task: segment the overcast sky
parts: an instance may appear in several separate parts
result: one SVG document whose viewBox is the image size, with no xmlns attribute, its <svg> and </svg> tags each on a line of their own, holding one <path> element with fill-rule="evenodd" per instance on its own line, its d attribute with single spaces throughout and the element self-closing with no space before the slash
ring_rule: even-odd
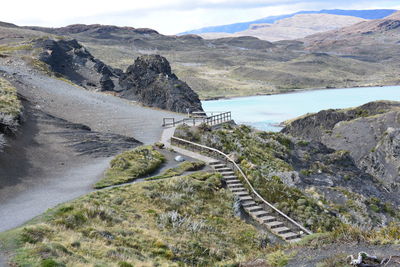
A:
<svg viewBox="0 0 400 267">
<path fill-rule="evenodd" d="M 291 0 L 174 0 L 90 0 L 68 0 L 64 1 L 48 0 L 15 0 L 1 2 L 0 21 L 10 22 L 19 25 L 32 25 L 56 27 L 79 23 L 91 24 L 96 23 L 124 26 L 152 28 L 164 34 L 174 34 L 188 30 L 200 28 L 206 26 L 212 26 L 252 20 L 268 16 L 286 14 L 302 10 L 339 9 L 363 9 L 386 8 L 400 9 L 400 0 L 394 0 L 311 0 L 307 1 Z"/>
</svg>

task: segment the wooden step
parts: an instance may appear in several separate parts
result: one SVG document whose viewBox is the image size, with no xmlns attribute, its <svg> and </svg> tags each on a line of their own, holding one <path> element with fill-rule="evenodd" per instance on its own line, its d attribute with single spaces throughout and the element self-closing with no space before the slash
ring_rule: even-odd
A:
<svg viewBox="0 0 400 267">
<path fill-rule="evenodd" d="M 237 179 L 230 179 L 232 180 L 227 180 L 226 183 L 229 184 L 237 183 L 241 183 L 241 181 Z"/>
<path fill-rule="evenodd" d="M 244 197 L 239 197 L 240 202 L 241 201 L 252 200 L 254 199 L 250 196 L 242 196 Z"/>
<path fill-rule="evenodd" d="M 208 163 L 210 164 L 208 165 L 213 165 L 211 166 L 217 165 L 222 163 L 219 161 L 213 161 Z"/>
<path fill-rule="evenodd" d="M 258 205 L 256 206 L 245 207 L 245 209 L 249 212 L 254 212 L 263 210 L 263 207 L 262 207 Z"/>
<path fill-rule="evenodd" d="M 238 176 L 233 176 L 229 178 L 228 178 L 223 177 L 222 179 L 226 180 L 224 181 L 236 180 L 240 180 L 236 177 Z"/>
<path fill-rule="evenodd" d="M 233 192 L 234 195 L 239 196 L 249 196 L 248 192 L 246 191 L 241 191 L 239 192 Z"/>
<path fill-rule="evenodd" d="M 279 221 L 272 221 L 270 222 L 263 223 L 269 228 L 272 229 L 280 227 L 283 227 L 284 225 L 285 224 Z"/>
<path fill-rule="evenodd" d="M 235 188 L 231 188 L 230 191 L 234 193 L 235 192 L 241 192 L 246 191 L 247 192 L 246 188 L 242 187 L 239 187 Z"/>
<path fill-rule="evenodd" d="M 230 189 L 233 188 L 240 188 L 244 186 L 240 183 L 235 183 L 237 184 L 228 184 L 228 188 Z"/>
<path fill-rule="evenodd" d="M 270 214 L 264 210 L 260 210 L 262 211 L 257 211 L 251 212 L 252 215 L 259 218 L 264 217 Z"/>
<path fill-rule="evenodd" d="M 224 177 L 227 176 L 232 176 L 236 174 L 232 171 L 228 171 L 230 172 L 227 171 L 225 172 L 220 172 Z"/>
<path fill-rule="evenodd" d="M 230 182 L 228 183 L 227 181 L 227 186 L 229 187 L 235 185 L 241 185 L 243 188 L 243 184 L 239 181 L 233 181 L 235 182 Z"/>
<path fill-rule="evenodd" d="M 268 215 L 264 215 L 264 216 L 258 218 L 263 222 L 266 223 L 266 224 L 270 222 L 274 222 L 276 221 L 276 217 Z"/>
<path fill-rule="evenodd" d="M 211 166 L 216 169 L 220 168 L 224 168 L 227 167 L 226 164 L 225 164 L 217 163 L 219 164 L 215 164 Z"/>
<path fill-rule="evenodd" d="M 215 168 L 216 171 L 221 173 L 226 172 L 227 172 L 231 171 L 232 173 L 232 169 L 227 167 L 222 167 L 224 168 Z"/>
<path fill-rule="evenodd" d="M 300 237 L 300 234 L 298 234 L 291 232 L 287 232 L 289 233 L 280 234 L 281 237 L 286 240 L 295 239 Z"/>
<path fill-rule="evenodd" d="M 245 208 L 249 207 L 256 206 L 259 204 L 257 203 L 253 200 L 248 200 L 250 201 L 242 201 L 241 205 Z"/>
<path fill-rule="evenodd" d="M 227 177 L 223 177 L 223 178 L 225 181 L 234 180 L 238 180 L 238 177 L 236 176 L 231 176 Z"/>
<path fill-rule="evenodd" d="M 285 226 L 281 227 L 280 227 L 272 229 L 273 232 L 277 234 L 282 234 L 286 233 L 291 232 L 291 229 Z"/>
</svg>

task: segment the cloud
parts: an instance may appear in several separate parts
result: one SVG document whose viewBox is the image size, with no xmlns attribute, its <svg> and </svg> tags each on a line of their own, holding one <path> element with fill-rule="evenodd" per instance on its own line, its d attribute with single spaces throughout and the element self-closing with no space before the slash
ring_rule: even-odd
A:
<svg viewBox="0 0 400 267">
<path fill-rule="evenodd" d="M 303 10 L 313 10 L 339 8 L 346 9 L 393 8 L 400 8 L 399 0 L 376 0 L 372 1 L 362 0 L 339 0 L 335 1 L 315 0 L 198 0 L 149 0 L 145 1 L 129 0 L 101 0 L 91 1 L 73 0 L 58 2 L 51 0 L 21 0 L 19 1 L 7 1 L 3 3 L 0 12 L 1 20 L 22 25 L 33 25 L 58 27 L 76 23 L 91 23 L 110 24 L 122 26 L 143 27 L 153 28 L 165 34 L 172 34 L 196 28 L 207 26 L 233 23 L 243 21 L 248 21 L 268 16 L 286 14 Z"/>
</svg>

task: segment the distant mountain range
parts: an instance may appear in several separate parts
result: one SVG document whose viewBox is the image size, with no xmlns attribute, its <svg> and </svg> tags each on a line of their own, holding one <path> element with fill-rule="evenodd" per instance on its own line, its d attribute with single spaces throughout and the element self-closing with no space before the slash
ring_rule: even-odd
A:
<svg viewBox="0 0 400 267">
<path fill-rule="evenodd" d="M 273 42 L 283 40 L 291 40 L 303 38 L 310 35 L 350 26 L 361 22 L 368 21 L 364 19 L 352 16 L 324 14 L 299 14 L 292 17 L 279 20 L 272 24 L 267 23 L 257 24 L 252 24 L 248 30 L 235 33 L 203 33 L 198 35 L 206 39 L 210 39 L 245 36 L 252 36 L 264 40 Z"/>
<path fill-rule="evenodd" d="M 187 34 L 197 34 L 217 32 L 218 33 L 235 33 L 247 30 L 253 24 L 275 23 L 276 21 L 281 20 L 286 18 L 290 18 L 296 15 L 303 14 L 327 14 L 336 15 L 351 16 L 364 19 L 381 19 L 390 15 L 397 11 L 392 9 L 385 9 L 363 10 L 347 10 L 335 9 L 333 10 L 307 11 L 302 11 L 291 14 L 282 15 L 278 16 L 271 16 L 264 18 L 252 21 L 225 25 L 205 27 L 203 28 L 180 33 L 180 35 Z"/>
</svg>

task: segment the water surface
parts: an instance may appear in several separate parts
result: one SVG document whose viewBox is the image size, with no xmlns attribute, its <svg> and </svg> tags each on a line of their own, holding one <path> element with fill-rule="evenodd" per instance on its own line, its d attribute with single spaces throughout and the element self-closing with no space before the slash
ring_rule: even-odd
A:
<svg viewBox="0 0 400 267">
<path fill-rule="evenodd" d="M 276 95 L 243 97 L 238 98 L 206 101 L 201 102 L 205 111 L 231 111 L 233 119 L 238 123 L 250 125 L 262 130 L 276 131 L 280 131 L 279 123 L 289 119 L 297 117 L 307 113 L 317 112 L 324 109 L 337 108 L 347 108 L 361 105 L 371 101 L 380 100 L 395 100 L 400 101 L 400 86 L 389 86 L 385 87 L 375 87 L 353 88 L 305 91 L 294 93 Z"/>
</svg>

